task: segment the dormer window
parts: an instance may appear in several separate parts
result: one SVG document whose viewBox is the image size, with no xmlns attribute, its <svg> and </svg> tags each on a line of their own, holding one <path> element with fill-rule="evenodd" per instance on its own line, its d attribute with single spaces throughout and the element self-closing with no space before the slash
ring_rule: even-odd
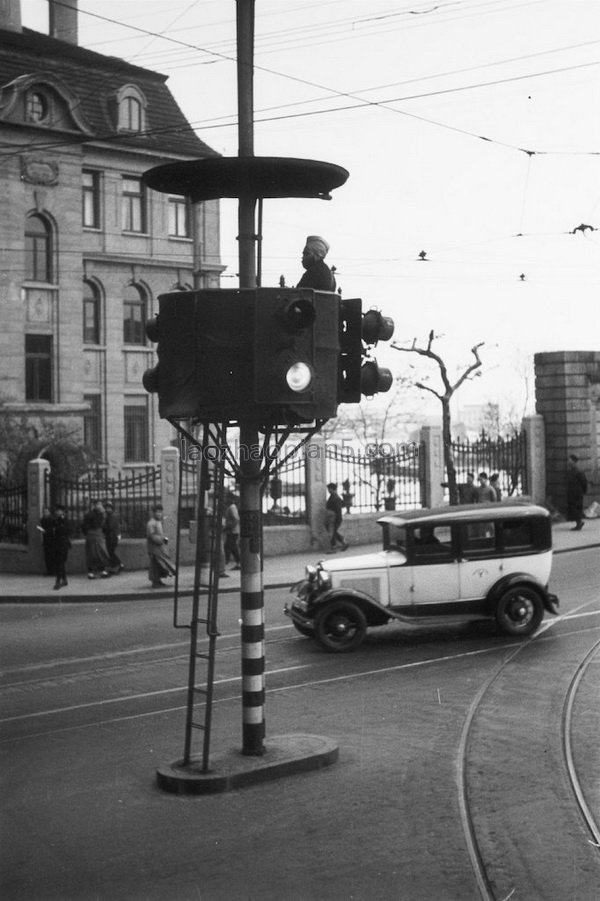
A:
<svg viewBox="0 0 600 901">
<path fill-rule="evenodd" d="M 37 124 L 42 123 L 48 118 L 49 110 L 49 103 L 47 97 L 38 90 L 28 92 L 26 96 L 26 120 Z"/>
<path fill-rule="evenodd" d="M 142 92 L 135 85 L 126 85 L 117 94 L 118 122 L 118 130 L 135 133 L 139 133 L 145 130 L 145 122 L 146 100 Z"/>
</svg>

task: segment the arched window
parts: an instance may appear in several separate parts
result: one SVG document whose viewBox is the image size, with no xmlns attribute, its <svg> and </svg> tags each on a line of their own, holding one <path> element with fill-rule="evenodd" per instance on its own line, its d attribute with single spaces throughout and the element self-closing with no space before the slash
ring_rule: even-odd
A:
<svg viewBox="0 0 600 901">
<path fill-rule="evenodd" d="M 99 292 L 96 286 L 89 282 L 84 282 L 83 299 L 83 343 L 96 345 L 101 343 L 100 332 L 101 317 L 100 319 L 101 307 L 101 301 Z"/>
<path fill-rule="evenodd" d="M 125 344 L 143 345 L 146 344 L 144 326 L 147 317 L 146 315 L 147 301 L 146 296 L 143 290 L 134 285 L 128 285 L 125 290 L 123 304 L 123 340 Z"/>
<path fill-rule="evenodd" d="M 136 86 L 132 84 L 128 84 L 123 86 L 117 93 L 118 127 L 118 131 L 125 131 L 137 133 L 142 132 L 145 128 L 145 117 L 147 101 L 142 91 Z"/>
<path fill-rule="evenodd" d="M 40 282 L 52 282 L 52 245 L 50 229 L 42 217 L 35 215 L 27 217 L 25 228 L 25 279 Z"/>
</svg>

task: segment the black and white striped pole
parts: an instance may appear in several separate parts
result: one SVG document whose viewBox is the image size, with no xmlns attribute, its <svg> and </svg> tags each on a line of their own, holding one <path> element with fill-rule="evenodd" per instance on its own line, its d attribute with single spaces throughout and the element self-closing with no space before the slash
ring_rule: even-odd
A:
<svg viewBox="0 0 600 901">
<path fill-rule="evenodd" d="M 264 591 L 263 585 L 261 461 L 258 452 L 259 438 L 257 425 L 248 421 L 240 421 L 240 477 L 241 499 L 240 519 L 241 585 L 242 699 L 243 755 L 260 755 L 264 754 L 265 720 L 264 708 L 265 696 Z M 254 156 L 253 120 L 254 0 L 236 0 L 237 8 L 238 152 L 240 158 Z M 252 289 L 256 287 L 255 235 L 255 217 L 256 197 L 249 193 L 240 195 L 238 213 L 239 287 Z"/>
</svg>

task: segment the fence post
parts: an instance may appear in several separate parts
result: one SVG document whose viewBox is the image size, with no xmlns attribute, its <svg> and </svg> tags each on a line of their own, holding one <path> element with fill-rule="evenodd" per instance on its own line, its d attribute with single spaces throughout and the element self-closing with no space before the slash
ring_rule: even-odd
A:
<svg viewBox="0 0 600 901">
<path fill-rule="evenodd" d="M 326 483 L 326 459 L 325 440 L 322 435 L 316 434 L 310 440 L 304 448 L 306 467 L 305 471 L 307 516 L 310 529 L 311 545 L 325 547 L 327 543 L 327 534 L 325 529 L 324 514 L 327 496 Z"/>
<path fill-rule="evenodd" d="M 31 571 L 45 572 L 41 534 L 37 528 L 41 519 L 45 502 L 45 487 L 46 473 L 50 471 L 50 464 L 47 460 L 38 458 L 29 461 L 27 467 L 27 518 L 28 556 L 30 563 Z"/>
<path fill-rule="evenodd" d="M 527 485 L 527 495 L 531 497 L 533 502 L 543 504 L 546 500 L 546 466 L 545 443 L 545 428 L 543 415 L 534 414 L 523 418 L 522 423 L 522 428 L 526 436 L 526 463 Z"/>
<path fill-rule="evenodd" d="M 164 533 L 172 543 L 176 540 L 177 519 L 179 490 L 179 451 L 177 447 L 168 446 L 162 449 L 160 455 L 161 479 L 161 501 L 163 508 Z"/>
<path fill-rule="evenodd" d="M 425 481 L 423 497 L 424 497 L 424 506 L 429 507 L 439 506 L 443 503 L 444 491 L 442 484 L 445 480 L 443 451 L 442 430 L 440 426 L 422 426 L 420 433 L 420 439 L 423 444 Z"/>
</svg>

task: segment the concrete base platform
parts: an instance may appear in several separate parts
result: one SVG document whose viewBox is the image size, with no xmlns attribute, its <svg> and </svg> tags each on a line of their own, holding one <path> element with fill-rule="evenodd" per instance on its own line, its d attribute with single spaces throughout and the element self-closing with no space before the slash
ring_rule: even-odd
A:
<svg viewBox="0 0 600 901">
<path fill-rule="evenodd" d="M 333 741 L 325 737 L 301 733 L 269 737 L 265 742 L 265 753 L 260 756 L 246 756 L 239 750 L 231 750 L 209 759 L 209 772 L 203 773 L 201 759 L 193 759 L 187 767 L 180 761 L 157 769 L 157 784 L 162 790 L 180 794 L 210 794 L 219 793 L 329 766 L 338 759 L 339 747 Z"/>
</svg>

